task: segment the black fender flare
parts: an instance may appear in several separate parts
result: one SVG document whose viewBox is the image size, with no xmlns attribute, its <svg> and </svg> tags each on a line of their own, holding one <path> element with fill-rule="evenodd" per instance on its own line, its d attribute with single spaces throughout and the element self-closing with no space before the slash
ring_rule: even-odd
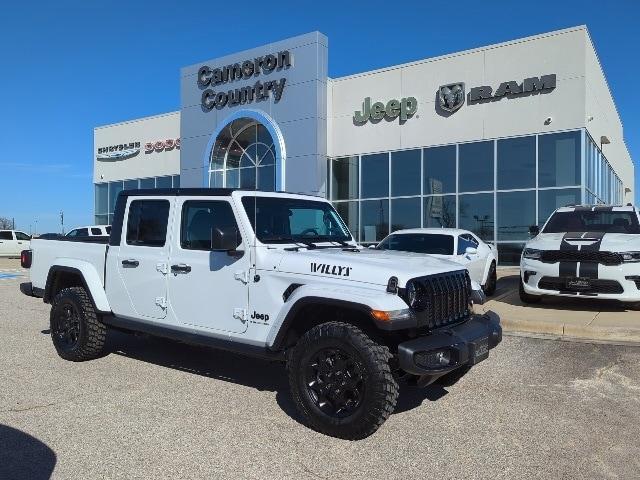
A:
<svg viewBox="0 0 640 480">
<path fill-rule="evenodd" d="M 52 300 L 52 292 L 56 276 L 60 273 L 70 273 L 80 278 L 81 284 L 85 290 L 95 310 L 99 311 L 96 305 L 90 290 L 82 272 L 77 268 L 66 266 L 55 266 L 50 267 L 47 278 L 43 295 L 43 302 L 50 304 Z M 99 312 L 103 314 L 107 312 Z"/>
<path fill-rule="evenodd" d="M 371 320 L 372 324 L 377 325 L 374 319 L 371 315 L 371 307 L 360 303 L 343 300 L 312 296 L 304 297 L 296 301 L 290 309 L 282 323 L 270 349 L 273 350 L 281 350 L 287 334 L 294 322 L 298 314 L 302 309 L 311 305 L 327 305 L 349 309 L 358 311 L 367 315 Z"/>
</svg>

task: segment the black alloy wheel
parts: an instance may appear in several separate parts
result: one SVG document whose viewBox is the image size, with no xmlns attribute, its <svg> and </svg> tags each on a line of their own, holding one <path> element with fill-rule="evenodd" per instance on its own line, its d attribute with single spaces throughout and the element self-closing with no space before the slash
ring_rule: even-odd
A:
<svg viewBox="0 0 640 480">
<path fill-rule="evenodd" d="M 307 391 L 315 406 L 325 414 L 334 418 L 344 418 L 350 416 L 362 403 L 365 391 L 365 384 L 363 376 L 363 368 L 356 358 L 340 348 L 330 347 L 321 350 L 311 357 L 306 368 L 306 379 Z"/>
<path fill-rule="evenodd" d="M 58 310 L 52 321 L 52 333 L 63 348 L 70 350 L 76 348 L 80 335 L 80 320 L 79 315 L 74 305 L 69 302 L 65 302 Z"/>
</svg>

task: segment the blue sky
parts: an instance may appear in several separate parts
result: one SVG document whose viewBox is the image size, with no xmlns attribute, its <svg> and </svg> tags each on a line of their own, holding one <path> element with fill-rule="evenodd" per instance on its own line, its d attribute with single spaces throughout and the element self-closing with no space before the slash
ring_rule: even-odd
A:
<svg viewBox="0 0 640 480">
<path fill-rule="evenodd" d="M 65 211 L 65 227 L 93 223 L 92 155 L 95 126 L 179 109 L 179 67 L 313 30 L 320 30 L 329 37 L 329 75 L 335 77 L 476 47 L 581 24 L 588 26 L 623 121 L 627 144 L 637 165 L 640 157 L 640 96 L 635 91 L 640 69 L 638 58 L 640 11 L 640 1 L 604 1 L 466 2 L 301 1 L 258 2 L 152 1 L 60 0 L 4 3 L 0 33 L 0 131 L 4 134 L 0 153 L 0 216 L 15 217 L 17 228 L 29 231 L 38 220 L 38 232 L 59 231 L 59 211 Z M 636 171 L 636 184 L 640 186 L 640 167 Z"/>
</svg>

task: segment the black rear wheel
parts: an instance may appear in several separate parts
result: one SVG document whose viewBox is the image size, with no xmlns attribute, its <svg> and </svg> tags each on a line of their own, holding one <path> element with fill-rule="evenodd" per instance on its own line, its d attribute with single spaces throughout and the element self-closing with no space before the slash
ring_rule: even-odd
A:
<svg viewBox="0 0 640 480">
<path fill-rule="evenodd" d="M 53 302 L 50 315 L 50 330 L 53 343 L 59 356 L 69 361 L 81 361 L 90 360 L 102 356 L 106 337 L 106 327 L 100 320 L 87 293 L 83 287 L 70 287 L 62 290 L 57 294 Z"/>
<path fill-rule="evenodd" d="M 292 350 L 288 360 L 289 378 L 292 396 L 297 408 L 309 426 L 330 436 L 352 440 L 364 438 L 374 433 L 386 420 L 395 408 L 398 396 L 398 386 L 391 372 L 389 362 L 391 355 L 386 347 L 378 344 L 358 328 L 350 324 L 335 322 L 329 322 L 315 327 L 305 333 Z"/>
<path fill-rule="evenodd" d="M 496 265 L 493 261 L 490 266 L 486 281 L 484 287 L 483 285 L 483 290 L 486 295 L 489 296 L 493 295 L 495 293 L 497 282 L 497 278 Z"/>
</svg>

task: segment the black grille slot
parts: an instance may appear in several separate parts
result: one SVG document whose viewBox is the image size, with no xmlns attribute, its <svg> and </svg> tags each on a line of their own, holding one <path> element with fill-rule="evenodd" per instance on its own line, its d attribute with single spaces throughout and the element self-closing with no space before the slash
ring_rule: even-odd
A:
<svg viewBox="0 0 640 480">
<path fill-rule="evenodd" d="M 538 289 L 551 290 L 555 291 L 577 293 L 575 292 L 588 293 L 615 294 L 623 293 L 624 289 L 618 281 L 605 279 L 590 279 L 590 288 L 577 290 L 567 288 L 567 277 L 555 277 L 545 276 L 540 279 L 538 283 Z"/>
<path fill-rule="evenodd" d="M 605 265 L 619 265 L 622 263 L 622 259 L 620 255 L 614 252 L 605 251 L 581 250 L 548 250 L 542 252 L 541 257 L 542 262 L 553 263 L 564 261 L 583 262 L 597 263 Z"/>
<path fill-rule="evenodd" d="M 419 321 L 419 327 L 427 327 L 431 329 L 461 322 L 469 317 L 471 313 L 469 300 L 471 289 L 470 277 L 466 270 L 458 271 L 416 278 L 412 280 L 416 286 L 418 299 L 416 311 Z"/>
</svg>

